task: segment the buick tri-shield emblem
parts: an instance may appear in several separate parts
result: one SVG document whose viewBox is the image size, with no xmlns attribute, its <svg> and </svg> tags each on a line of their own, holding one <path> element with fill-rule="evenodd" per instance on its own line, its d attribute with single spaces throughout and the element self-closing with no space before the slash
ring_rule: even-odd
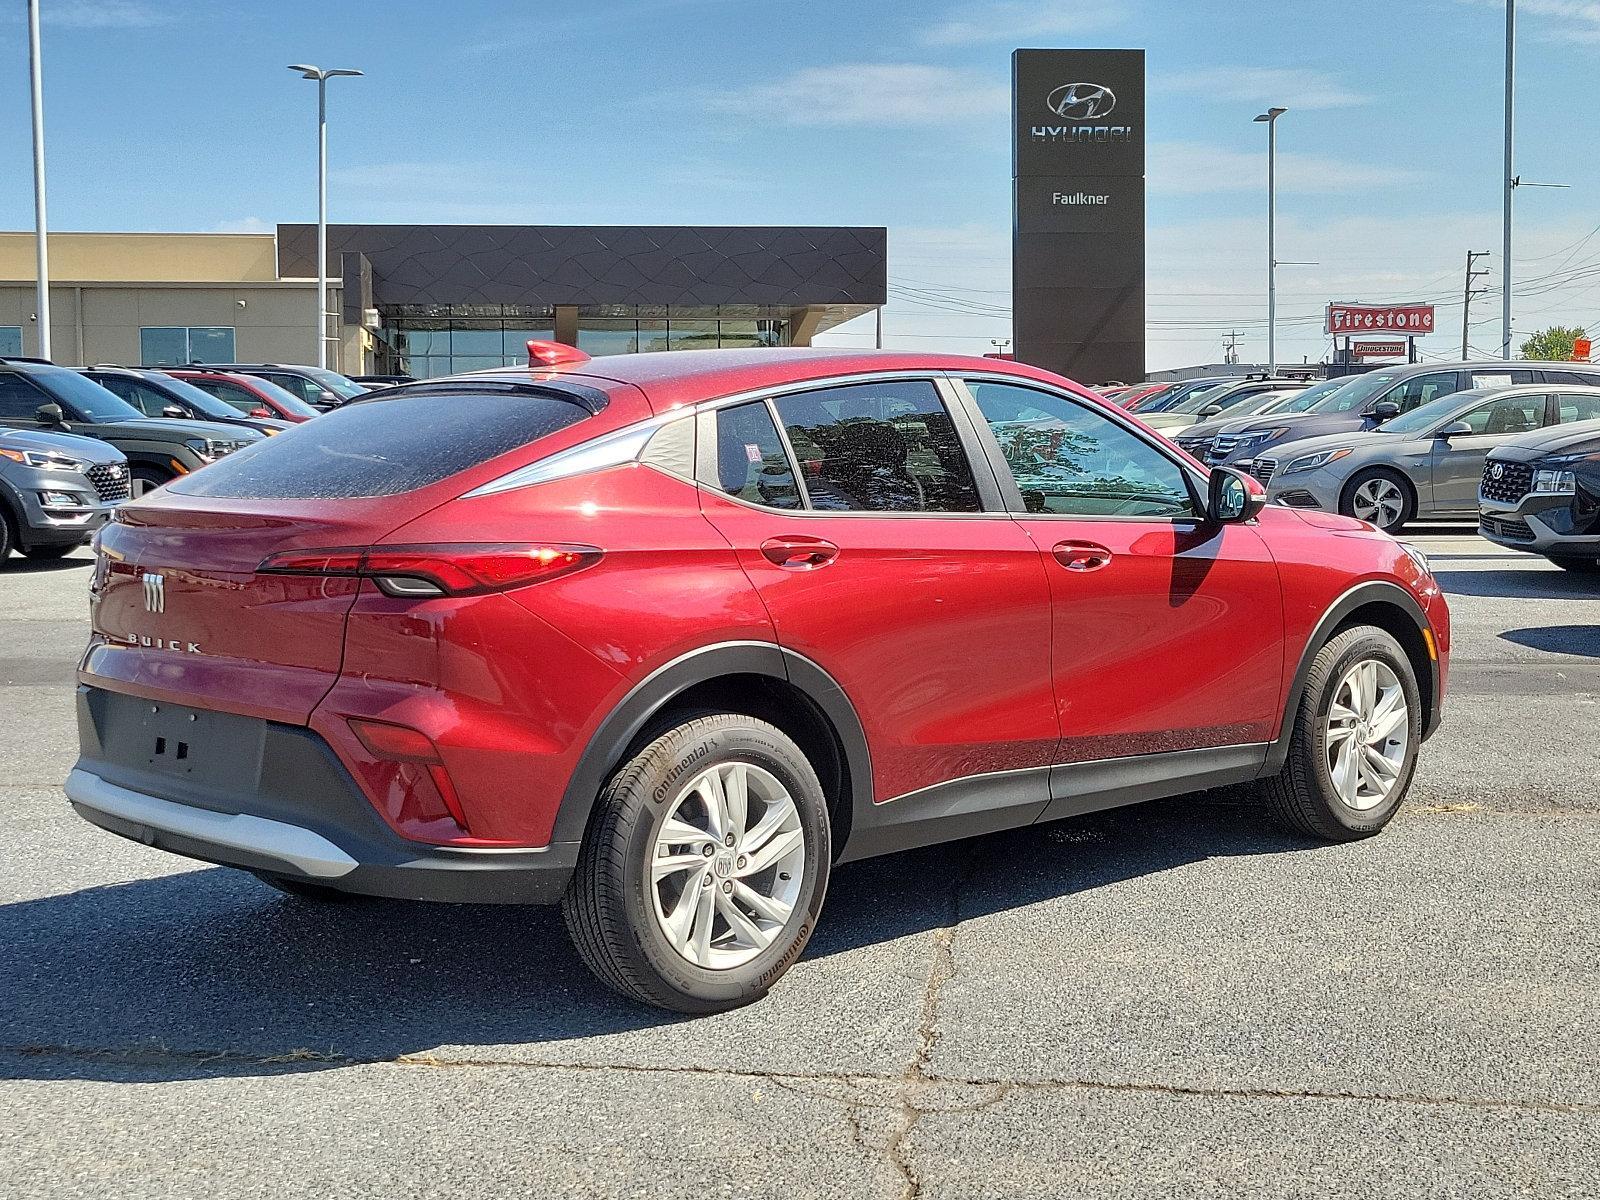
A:
<svg viewBox="0 0 1600 1200">
<path fill-rule="evenodd" d="M 1057 115 L 1067 120 L 1095 120 L 1108 116 L 1115 108 L 1116 96 L 1110 88 L 1100 84 L 1077 82 L 1059 86 L 1050 93 L 1046 102 L 1048 108 Z"/>
<path fill-rule="evenodd" d="M 147 612 L 156 613 L 163 613 L 165 608 L 164 581 L 164 576 L 158 573 L 145 573 L 142 578 L 144 601 L 144 605 Z"/>
</svg>

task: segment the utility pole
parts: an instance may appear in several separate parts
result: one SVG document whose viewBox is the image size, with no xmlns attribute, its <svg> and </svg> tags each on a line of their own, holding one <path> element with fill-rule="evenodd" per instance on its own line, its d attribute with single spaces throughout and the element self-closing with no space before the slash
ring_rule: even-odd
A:
<svg viewBox="0 0 1600 1200">
<path fill-rule="evenodd" d="M 1258 123 L 1265 123 L 1268 127 L 1268 208 L 1267 212 L 1268 272 L 1268 319 L 1267 324 L 1268 346 L 1268 376 L 1276 376 L 1276 317 L 1275 272 L 1278 263 L 1275 257 L 1275 186 L 1276 120 L 1288 110 L 1283 107 L 1274 106 L 1252 119 Z"/>
<path fill-rule="evenodd" d="M 51 359 L 51 315 L 50 311 L 42 86 L 42 66 L 40 42 L 38 0 L 28 0 L 28 12 L 34 184 L 36 229 L 36 313 L 38 357 Z"/>
<path fill-rule="evenodd" d="M 1469 320 L 1470 304 L 1474 295 L 1482 294 L 1483 289 L 1473 290 L 1473 279 L 1489 275 L 1487 269 L 1474 271 L 1474 265 L 1477 259 L 1488 256 L 1490 252 L 1477 252 L 1467 251 L 1466 261 L 1462 326 L 1462 341 L 1461 356 L 1464 361 L 1469 357 Z"/>
<path fill-rule="evenodd" d="M 1516 181 L 1513 168 L 1515 23 L 1515 0 L 1506 0 L 1506 27 L 1504 97 L 1504 155 L 1502 269 L 1502 359 L 1511 359 L 1512 331 L 1512 220 L 1513 198 Z"/>
<path fill-rule="evenodd" d="M 1223 337 L 1224 363 L 1228 365 L 1237 364 L 1240 334 L 1238 331 L 1232 331 Z"/>
</svg>

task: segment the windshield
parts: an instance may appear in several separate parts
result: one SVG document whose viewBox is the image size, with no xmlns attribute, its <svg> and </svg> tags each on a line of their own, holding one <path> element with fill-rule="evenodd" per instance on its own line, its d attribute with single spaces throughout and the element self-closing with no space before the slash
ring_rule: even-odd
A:
<svg viewBox="0 0 1600 1200">
<path fill-rule="evenodd" d="M 144 414 L 116 395 L 73 370 L 56 367 L 41 367 L 30 373 L 33 380 L 69 410 L 68 417 L 76 414 L 78 418 L 93 422 L 144 419 Z"/>
<path fill-rule="evenodd" d="M 1224 377 L 1215 379 L 1179 385 L 1146 405 L 1140 405 L 1136 411 L 1145 414 L 1158 412 L 1195 411 L 1199 410 L 1180 410 L 1177 406 L 1184 402 L 1211 391 L 1238 382 L 1238 378 Z"/>
<path fill-rule="evenodd" d="M 368 395 L 370 391 L 342 375 L 327 369 L 306 367 L 301 369 L 302 372 L 342 399 L 348 400 L 360 396 Z"/>
<path fill-rule="evenodd" d="M 1348 378 L 1340 378 L 1321 381 L 1293 395 L 1285 402 L 1271 409 L 1272 413 L 1295 413 L 1308 411 L 1317 405 L 1327 396 L 1351 382 Z"/>
<path fill-rule="evenodd" d="M 198 412 L 207 417 L 229 421 L 236 420 L 239 414 L 236 409 L 186 381 L 172 376 L 162 375 L 159 381 L 162 389 L 180 398 Z"/>
<path fill-rule="evenodd" d="M 1382 433 L 1412 433 L 1424 431 L 1448 418 L 1453 412 L 1469 410 L 1478 401 L 1488 394 L 1484 390 L 1454 393 L 1434 399 L 1386 422 L 1377 428 Z"/>
<path fill-rule="evenodd" d="M 1219 394 L 1217 389 L 1208 388 L 1195 391 L 1165 411 L 1180 414 L 1198 414 L 1202 409 L 1215 404 L 1221 406 L 1222 411 L 1226 411 L 1234 406 L 1259 395 L 1256 391 L 1244 390 L 1231 394 Z"/>
<path fill-rule="evenodd" d="M 1375 397 L 1399 379 L 1398 372 L 1374 372 L 1343 381 L 1341 386 L 1326 394 L 1323 402 L 1316 405 L 1313 411 L 1320 413 L 1344 413 L 1362 410 Z"/>
</svg>

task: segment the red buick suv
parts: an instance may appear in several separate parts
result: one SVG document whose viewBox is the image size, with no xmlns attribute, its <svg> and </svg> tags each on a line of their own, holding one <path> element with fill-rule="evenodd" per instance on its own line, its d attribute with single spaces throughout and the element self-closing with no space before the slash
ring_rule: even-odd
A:
<svg viewBox="0 0 1600 1200">
<path fill-rule="evenodd" d="M 801 350 L 687 351 L 590 359 L 566 347 L 532 343 L 532 364 L 385 389 L 244 449 L 121 509 L 100 535 L 92 587 L 93 635 L 78 672 L 81 753 L 65 788 L 80 815 L 111 832 L 193 858 L 243 869 L 305 901 L 359 894 L 445 901 L 560 902 L 576 948 L 603 981 L 630 997 L 683 1012 L 717 1011 L 760 997 L 800 955 L 819 919 L 832 867 L 855 859 L 1221 785 L 1250 784 L 1292 829 L 1339 841 L 1380 831 L 1408 791 L 1420 747 L 1439 722 L 1449 643 L 1448 609 L 1422 555 L 1355 519 L 1264 505 L 1258 484 L 1225 468 L 1209 472 L 1126 413 L 1065 379 L 1020 364 L 942 355 Z"/>
</svg>

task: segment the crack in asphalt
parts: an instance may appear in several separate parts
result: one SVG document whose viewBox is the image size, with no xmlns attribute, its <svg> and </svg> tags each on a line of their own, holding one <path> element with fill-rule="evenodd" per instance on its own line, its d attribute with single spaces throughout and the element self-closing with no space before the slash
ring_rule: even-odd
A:
<svg viewBox="0 0 1600 1200">
<path fill-rule="evenodd" d="M 1363 1092 L 1316 1089 L 1210 1086 L 1144 1081 L 1113 1081 L 1082 1078 L 1025 1080 L 942 1075 L 927 1069 L 926 1053 L 921 1050 L 906 1071 L 896 1075 L 870 1072 L 759 1071 L 707 1066 L 546 1062 L 514 1059 L 451 1058 L 430 1054 L 368 1057 L 298 1048 L 270 1055 L 210 1050 L 176 1050 L 164 1046 L 94 1047 L 68 1045 L 22 1044 L 0 1047 L 0 1057 L 53 1058 L 131 1066 L 194 1065 L 242 1065 L 268 1067 L 319 1064 L 331 1067 L 396 1066 L 442 1069 L 520 1069 L 599 1074 L 651 1074 L 747 1080 L 770 1083 L 798 1096 L 831 1098 L 857 1110 L 870 1108 L 891 1109 L 901 1116 L 983 1111 L 1012 1094 L 1031 1091 L 1073 1090 L 1090 1092 L 1151 1094 L 1201 1098 L 1269 1100 L 1317 1100 L 1358 1103 L 1387 1103 L 1537 1112 L 1558 1115 L 1600 1115 L 1600 1102 L 1461 1096 L 1403 1092 Z M 903 1092 L 910 1079 L 924 1092 L 939 1088 L 979 1088 L 987 1093 L 971 1103 L 916 1103 Z M 881 1102 L 861 1093 L 864 1085 L 882 1084 L 892 1094 Z M 840 1085 L 853 1093 L 848 1099 L 807 1085 Z M 860 1131 L 859 1111 L 850 1117 Z M 868 1147 L 863 1134 L 857 1144 Z M 909 1128 L 898 1134 L 902 1141 Z"/>
</svg>

